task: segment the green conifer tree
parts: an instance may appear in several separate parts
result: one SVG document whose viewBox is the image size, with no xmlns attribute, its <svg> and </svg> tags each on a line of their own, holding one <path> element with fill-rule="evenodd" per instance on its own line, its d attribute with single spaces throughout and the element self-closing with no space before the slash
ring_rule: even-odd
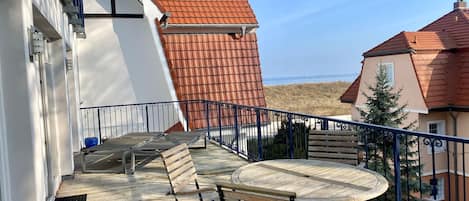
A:
<svg viewBox="0 0 469 201">
<path fill-rule="evenodd" d="M 365 123 L 380 125 L 391 127 L 400 127 L 406 129 L 413 129 L 415 122 L 408 125 L 403 125 L 408 116 L 404 109 L 407 105 L 399 106 L 398 101 L 400 97 L 401 89 L 394 93 L 391 82 L 388 78 L 385 66 L 380 65 L 376 78 L 376 84 L 373 86 L 368 86 L 373 95 L 362 94 L 366 97 L 366 109 L 358 109 Z M 386 195 L 381 196 L 378 200 L 394 200 L 395 185 L 394 180 L 394 162 L 392 144 L 393 146 L 393 134 L 378 130 L 365 129 L 362 133 L 366 136 L 369 148 L 369 161 L 368 169 L 375 170 L 385 176 L 390 185 L 389 189 Z M 423 194 L 428 192 L 428 185 L 422 184 L 419 179 L 421 171 L 423 167 L 418 161 L 418 154 L 417 150 L 418 142 L 418 138 L 411 136 L 407 136 L 399 135 L 400 139 L 400 162 L 402 199 L 407 200 L 420 200 L 420 190 Z"/>
</svg>

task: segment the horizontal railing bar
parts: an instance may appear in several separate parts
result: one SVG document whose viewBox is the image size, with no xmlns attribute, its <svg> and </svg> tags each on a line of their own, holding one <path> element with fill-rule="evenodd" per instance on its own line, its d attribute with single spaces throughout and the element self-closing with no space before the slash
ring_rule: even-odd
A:
<svg viewBox="0 0 469 201">
<path fill-rule="evenodd" d="M 416 136 L 430 138 L 436 138 L 442 140 L 447 140 L 464 143 L 469 143 L 469 139 L 463 138 L 461 137 L 449 136 L 438 134 L 428 133 L 417 131 L 412 131 L 399 128 L 395 128 L 378 125 L 364 123 L 345 120 L 336 119 L 328 117 L 317 116 L 308 114 L 294 112 L 290 112 L 282 110 L 276 109 L 272 109 L 261 107 L 241 105 L 231 103 L 212 101 L 208 101 L 217 104 L 222 104 L 227 105 L 238 106 L 239 109 L 244 108 L 249 108 L 254 109 L 265 110 L 270 112 L 283 113 L 290 114 L 296 116 L 300 116 L 304 118 L 311 118 L 330 121 L 340 123 L 357 126 L 377 129 L 400 134 L 410 134 Z"/>
<path fill-rule="evenodd" d="M 79 109 L 81 110 L 96 109 L 107 108 L 118 107 L 135 106 L 145 105 L 162 104 L 180 103 L 190 103 L 199 102 L 203 102 L 203 100 L 186 100 L 182 101 L 172 101 L 154 102 L 141 103 L 127 104 L 121 104 L 113 105 L 99 106 L 85 107 Z"/>
<path fill-rule="evenodd" d="M 146 105 L 159 104 L 184 103 L 201 103 L 208 102 L 212 104 L 218 104 L 225 105 L 233 107 L 237 106 L 239 110 L 247 108 L 251 110 L 261 110 L 269 112 L 289 114 L 295 116 L 299 116 L 303 118 L 312 118 L 320 120 L 333 121 L 331 122 L 339 123 L 356 126 L 370 128 L 390 132 L 394 134 L 401 134 L 410 135 L 427 138 L 433 138 L 441 140 L 446 140 L 456 142 L 465 143 L 469 143 L 469 139 L 464 138 L 455 136 L 450 136 L 438 134 L 435 134 L 417 131 L 412 131 L 399 128 L 395 128 L 358 122 L 336 119 L 328 117 L 318 116 L 309 114 L 294 112 L 284 111 L 286 110 L 273 109 L 262 107 L 242 105 L 232 103 L 216 101 L 206 100 L 185 100 L 183 101 L 173 101 L 151 102 L 147 103 L 125 104 L 117 105 L 99 106 L 80 108 L 82 110 L 109 108 L 117 107 L 134 106 Z"/>
</svg>

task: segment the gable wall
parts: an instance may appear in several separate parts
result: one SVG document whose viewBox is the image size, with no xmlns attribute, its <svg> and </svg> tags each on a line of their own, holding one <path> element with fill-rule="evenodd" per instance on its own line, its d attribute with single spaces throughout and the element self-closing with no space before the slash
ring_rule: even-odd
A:
<svg viewBox="0 0 469 201">
<path fill-rule="evenodd" d="M 402 89 L 399 105 L 408 104 L 406 110 L 411 113 L 416 113 L 409 116 L 408 123 L 417 119 L 417 113 L 427 113 L 427 107 L 421 95 L 421 91 L 419 86 L 410 56 L 409 54 L 402 54 L 398 55 L 395 55 L 365 58 L 359 90 L 359 93 L 356 101 L 354 107 L 364 108 L 366 102 L 366 98 L 363 94 L 363 92 L 369 95 L 373 94 L 367 87 L 372 86 L 376 83 L 375 78 L 378 70 L 377 67 L 379 63 L 393 63 L 394 65 L 395 80 L 394 91 Z M 360 114 L 356 111 L 352 111 L 352 120 L 360 120 Z"/>
</svg>

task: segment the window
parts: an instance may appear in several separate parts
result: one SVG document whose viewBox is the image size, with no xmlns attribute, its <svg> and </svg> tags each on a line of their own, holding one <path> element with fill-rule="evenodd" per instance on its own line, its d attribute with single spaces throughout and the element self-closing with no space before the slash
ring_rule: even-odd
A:
<svg viewBox="0 0 469 201">
<path fill-rule="evenodd" d="M 428 122 L 428 126 L 427 130 L 429 133 L 438 134 L 445 134 L 446 132 L 445 125 L 445 121 L 443 120 L 439 120 L 441 121 L 434 121 Z M 435 146 L 434 149 L 435 149 L 435 153 L 440 153 L 446 151 L 446 142 L 444 141 L 442 141 L 442 146 L 440 147 Z M 430 144 L 429 146 L 428 144 L 427 149 L 428 153 L 431 154 L 432 149 Z"/>
<path fill-rule="evenodd" d="M 387 79 L 390 85 L 393 86 L 394 86 L 395 81 L 394 76 L 394 64 L 392 63 L 382 63 L 378 64 L 378 71 L 380 68 L 383 69 L 386 74 Z"/>
</svg>

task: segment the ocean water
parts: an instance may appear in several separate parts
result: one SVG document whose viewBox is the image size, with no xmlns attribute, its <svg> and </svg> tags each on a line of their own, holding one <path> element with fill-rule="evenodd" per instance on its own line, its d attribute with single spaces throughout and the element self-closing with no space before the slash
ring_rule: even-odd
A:
<svg viewBox="0 0 469 201">
<path fill-rule="evenodd" d="M 345 74 L 323 75 L 301 76 L 296 76 L 274 77 L 264 77 L 263 79 L 264 85 L 268 86 L 279 85 L 297 84 L 306 83 L 332 82 L 339 81 L 344 81 L 351 82 L 355 80 L 358 75 L 358 73 L 354 73 L 350 74 Z"/>
</svg>

